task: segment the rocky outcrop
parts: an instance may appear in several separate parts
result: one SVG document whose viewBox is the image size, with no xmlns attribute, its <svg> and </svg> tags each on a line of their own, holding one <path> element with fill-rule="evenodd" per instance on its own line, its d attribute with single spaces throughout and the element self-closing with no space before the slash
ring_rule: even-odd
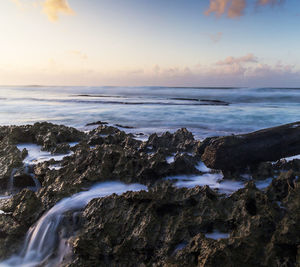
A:
<svg viewBox="0 0 300 267">
<path fill-rule="evenodd" d="M 16 146 L 10 143 L 7 139 L 3 139 L 0 143 L 0 193 L 6 192 L 9 186 L 9 182 L 10 178 L 18 168 L 22 166 L 23 164 L 22 162 L 26 155 L 26 151 L 19 151 Z"/>
<path fill-rule="evenodd" d="M 35 123 L 34 125 L 16 126 L 4 126 L 0 127 L 0 140 L 5 137 L 9 139 L 13 144 L 24 143 L 34 143 L 42 146 L 43 150 L 51 151 L 55 149 L 58 144 L 64 143 L 77 142 L 82 140 L 87 136 L 83 133 L 74 128 L 61 125 L 56 125 L 51 123 L 43 122 L 41 123 Z"/>
<path fill-rule="evenodd" d="M 25 189 L 16 195 L 11 199 L 0 205 L 0 209 L 5 212 L 0 215 L 0 259 L 3 259 L 10 255 L 19 251 L 20 247 L 20 242 L 23 240 L 26 233 L 30 226 L 35 223 L 40 216 L 43 210 L 43 207 L 41 202 L 37 197 L 35 193 L 27 189 Z"/>
<path fill-rule="evenodd" d="M 69 142 L 75 142 L 87 139 L 87 135 L 73 128 L 44 122 L 45 123 L 35 123 L 34 125 L 16 126 L 4 126 L 0 127 L 0 194 L 10 190 L 10 187 L 14 186 L 20 189 L 30 186 L 34 186 L 35 185 L 30 174 L 23 170 L 23 161 L 27 154 L 27 150 L 19 151 L 16 145 L 22 143 L 33 143 L 41 146 L 42 150 L 46 150 L 56 154 L 68 153 L 70 150 Z"/>
<path fill-rule="evenodd" d="M 150 136 L 147 142 L 144 143 L 144 149 L 148 149 L 148 151 L 157 151 L 158 149 L 162 150 L 166 150 L 167 153 L 186 152 L 193 152 L 194 147 L 197 143 L 194 139 L 193 134 L 186 129 L 187 128 L 183 128 L 179 130 L 177 130 L 173 135 L 169 132 L 167 132 L 159 136 L 155 133 Z"/>
<path fill-rule="evenodd" d="M 112 127 L 104 126 L 100 126 L 89 133 L 86 142 L 82 142 L 71 149 L 73 150 L 74 154 L 67 157 L 61 163 L 62 168 L 58 170 L 49 170 L 49 163 L 43 163 L 36 166 L 34 172 L 36 177 L 43 186 L 38 195 L 42 198 L 45 205 L 50 207 L 58 200 L 64 197 L 69 196 L 95 183 L 110 180 L 115 180 L 122 181 L 126 183 L 139 183 L 147 185 L 153 184 L 170 175 L 185 174 L 194 174 L 201 173 L 194 167 L 197 163 L 197 157 L 187 153 L 182 153 L 194 150 L 197 144 L 192 135 L 185 129 L 180 130 L 173 134 L 166 133 L 157 139 L 162 140 L 168 139 L 171 143 L 164 141 L 167 151 L 155 144 L 150 154 L 146 148 L 154 142 L 144 142 L 134 139 L 131 135 Z M 176 151 L 177 153 L 174 157 L 174 162 L 168 164 L 166 157 L 170 155 L 170 151 Z M 103 135 L 104 131 L 110 134 Z"/>
<path fill-rule="evenodd" d="M 210 139 L 204 150 L 202 157 L 203 162 L 210 168 L 224 170 L 233 170 L 242 169 L 248 166 L 254 165 L 262 162 L 279 160 L 279 159 L 300 154 L 300 122 L 297 122 L 288 124 L 277 127 L 265 129 L 247 134 L 239 135 L 235 135 Z"/>
<path fill-rule="evenodd" d="M 183 189 L 176 189 L 166 183 L 165 185 L 154 188 L 147 192 L 127 193 L 119 197 L 114 195 L 106 198 L 91 201 L 84 211 L 83 216 L 84 222 L 78 235 L 73 242 L 74 246 L 73 248 L 76 256 L 72 266 L 125 266 L 145 264 L 148 265 L 160 262 L 165 262 L 169 257 L 173 255 L 178 245 L 184 242 L 188 242 L 191 238 L 201 232 L 205 232 L 208 227 L 213 227 L 214 222 L 219 223 L 223 220 L 221 204 L 218 200 L 216 194 L 207 187 L 202 188 L 198 187 L 189 190 Z"/>
<path fill-rule="evenodd" d="M 76 210 L 75 214 L 68 212 L 63 214 L 58 236 L 68 239 L 71 248 L 66 259 L 59 266 L 298 266 L 300 261 L 300 206 L 300 160 L 287 161 L 283 160 L 273 163 L 264 161 L 264 156 L 256 156 L 251 151 L 259 137 L 270 136 L 267 130 L 246 135 L 249 141 L 235 141 L 242 138 L 236 136 L 224 138 L 209 138 L 202 142 L 195 140 L 192 134 L 183 128 L 174 133 L 154 134 L 145 142 L 134 139 L 133 135 L 103 124 L 88 133 L 84 133 L 72 128 L 46 123 L 40 123 L 30 126 L 20 126 L 0 127 L 0 187 L 5 191 L 9 183 L 21 191 L 10 199 L 0 199 L 0 260 L 18 251 L 27 230 L 46 212 L 60 200 L 88 188 L 98 182 L 118 180 L 127 183 L 139 183 L 149 186 L 149 191 L 132 192 L 92 200 L 83 210 Z M 238 173 L 234 178 L 243 183 L 248 181 L 245 187 L 229 195 L 220 194 L 217 189 L 213 190 L 207 186 L 190 188 L 176 188 L 173 183 L 163 178 L 172 175 L 202 175 L 201 170 L 211 175 L 218 170 L 205 170 L 196 166 L 202 154 L 205 159 L 222 170 L 224 174 L 231 178 L 233 173 Z M 51 160 L 27 167 L 22 162 L 28 151 L 19 151 L 15 145 L 24 142 L 34 143 L 53 153 L 69 153 L 62 161 Z M 254 183 L 263 181 L 267 178 L 271 178 L 273 182 L 265 189 L 258 189 Z M 33 177 L 39 181 L 41 187 L 36 193 L 22 188 L 34 185 Z M 271 138 L 265 142 L 271 149 L 275 149 L 277 143 Z M 278 138 L 286 144 L 291 142 L 280 135 Z M 212 239 L 219 233 L 223 233 L 222 239 Z M 291 124 L 290 129 L 298 129 L 298 124 Z M 284 131 L 285 127 L 269 131 Z M 70 148 L 69 142 L 79 142 Z M 282 152 L 282 146 L 280 155 L 291 152 Z M 241 175 L 246 169 L 247 175 Z M 225 154 L 228 158 L 222 159 Z"/>
</svg>

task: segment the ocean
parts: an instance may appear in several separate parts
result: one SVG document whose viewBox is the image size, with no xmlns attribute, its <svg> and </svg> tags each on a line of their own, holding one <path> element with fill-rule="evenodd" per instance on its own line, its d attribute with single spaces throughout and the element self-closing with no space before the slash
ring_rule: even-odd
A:
<svg viewBox="0 0 300 267">
<path fill-rule="evenodd" d="M 180 128 L 184 127 L 193 132 L 196 138 L 201 139 L 210 136 L 243 133 L 300 120 L 300 89 L 282 88 L 210 88 L 150 87 L 72 87 L 22 86 L 14 87 L 0 86 L 0 125 L 15 125 L 30 124 L 40 121 L 46 121 L 75 127 L 82 130 L 89 129 L 85 124 L 101 120 L 113 125 L 117 124 L 134 127 L 130 129 L 122 129 L 128 132 L 150 134 L 154 132 L 174 131 Z"/>
</svg>

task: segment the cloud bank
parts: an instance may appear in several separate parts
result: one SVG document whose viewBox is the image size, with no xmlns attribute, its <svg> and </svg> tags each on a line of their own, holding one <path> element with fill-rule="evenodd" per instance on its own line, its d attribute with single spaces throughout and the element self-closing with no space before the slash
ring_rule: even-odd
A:
<svg viewBox="0 0 300 267">
<path fill-rule="evenodd" d="M 206 15 L 209 15 L 213 13 L 218 17 L 223 16 L 221 15 L 225 14 L 230 18 L 234 18 L 242 16 L 244 13 L 246 8 L 254 4 L 254 6 L 266 6 L 270 5 L 270 6 L 278 4 L 282 4 L 285 0 L 255 0 L 257 1 L 251 0 L 210 0 L 210 4 L 208 9 L 205 12 Z"/>
<path fill-rule="evenodd" d="M 43 4 L 43 11 L 48 17 L 50 21 L 57 21 L 59 17 L 59 13 L 62 13 L 68 15 L 73 15 L 74 13 L 74 12 L 67 2 L 67 0 L 46 0 Z"/>
<path fill-rule="evenodd" d="M 80 61 L 78 65 L 68 61 L 60 59 L 51 59 L 42 66 L 36 67 L 3 66 L 0 61 L 0 84 L 36 84 L 59 85 L 75 85 L 92 86 L 103 85 L 136 86 L 148 85 L 165 86 L 214 86 L 229 87 L 233 86 L 250 87 L 300 87 L 300 70 L 294 66 L 279 62 L 271 64 L 265 62 L 254 55 L 250 53 L 239 56 L 230 56 L 219 61 L 207 65 L 173 66 L 169 67 L 160 65 L 127 68 L 121 69 L 116 69 L 96 68 L 88 64 L 83 64 Z M 77 55 L 77 51 L 75 50 L 71 54 Z M 82 51 L 78 54 L 82 56 Z M 69 62 L 71 65 L 65 65 Z"/>
</svg>

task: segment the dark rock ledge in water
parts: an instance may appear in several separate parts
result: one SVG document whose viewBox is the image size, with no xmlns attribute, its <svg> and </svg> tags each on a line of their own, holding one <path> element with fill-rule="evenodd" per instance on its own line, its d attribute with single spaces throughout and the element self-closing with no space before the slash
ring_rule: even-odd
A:
<svg viewBox="0 0 300 267">
<path fill-rule="evenodd" d="M 201 148 L 203 152 L 202 159 L 207 166 L 211 168 L 227 171 L 240 170 L 248 166 L 259 164 L 260 162 L 273 161 L 279 160 L 279 159 L 300 154 L 300 122 L 297 122 L 261 130 L 247 134 L 227 136 L 223 137 L 209 138 L 203 144 Z"/>
<path fill-rule="evenodd" d="M 7 266 L 22 266 L 29 259 L 23 259 L 27 254 L 22 250 L 26 232 L 52 208 L 63 203 L 59 201 L 80 192 L 84 192 L 97 183 L 111 181 L 120 181 L 127 184 L 138 183 L 148 186 L 148 191 L 129 192 L 119 195 L 114 194 L 95 199 L 77 208 L 64 208 L 52 240 L 53 244 L 45 258 L 31 257 L 40 266 L 75 266 L 300 266 L 300 160 L 269 162 L 291 154 L 290 149 L 280 145 L 300 142 L 300 135 L 295 136 L 299 124 L 288 125 L 292 132 L 290 141 L 287 133 L 284 138 L 280 135 L 264 140 L 264 133 L 275 130 L 264 130 L 259 139 L 251 139 L 248 147 L 244 141 L 239 145 L 240 136 L 197 141 L 187 129 L 181 129 L 172 134 L 167 132 L 161 135 L 153 134 L 144 142 L 134 139 L 132 134 L 128 134 L 112 126 L 101 125 L 87 134 L 66 126 L 47 123 L 37 123 L 33 125 L 0 127 L 0 262 L 12 256 L 18 262 Z M 165 177 L 197 175 L 208 174 L 221 176 L 221 171 L 198 167 L 201 157 L 211 167 L 222 170 L 229 185 L 233 180 L 246 185 L 228 195 L 222 194 L 217 187 L 201 186 L 177 188 L 172 181 L 166 181 Z M 23 143 L 39 145 L 41 149 L 54 154 L 67 154 L 62 160 L 51 159 L 29 164 L 25 163 L 29 152 L 26 148 L 21 151 L 16 146 Z M 223 151 L 223 142 L 231 152 L 220 154 L 227 157 L 221 165 L 215 165 L 208 160 L 207 152 L 216 147 Z M 262 144 L 272 144 L 273 158 L 259 157 L 253 149 L 256 140 L 258 149 L 262 149 Z M 266 178 L 271 180 L 266 186 L 260 187 Z M 283 126 L 284 132 L 288 133 L 287 126 Z M 218 156 L 218 162 L 223 159 Z"/>
</svg>

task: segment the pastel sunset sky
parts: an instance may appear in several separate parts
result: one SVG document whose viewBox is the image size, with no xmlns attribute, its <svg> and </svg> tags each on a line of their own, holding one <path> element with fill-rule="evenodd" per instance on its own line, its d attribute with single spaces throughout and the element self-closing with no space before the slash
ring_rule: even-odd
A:
<svg viewBox="0 0 300 267">
<path fill-rule="evenodd" d="M 1 34 L 0 49 L 0 85 L 23 85 L 30 84 L 53 85 L 113 85 L 140 86 L 145 85 L 168 86 L 247 86 L 300 87 L 300 0 L 119 0 L 0 0 L 0 30 Z"/>
</svg>

